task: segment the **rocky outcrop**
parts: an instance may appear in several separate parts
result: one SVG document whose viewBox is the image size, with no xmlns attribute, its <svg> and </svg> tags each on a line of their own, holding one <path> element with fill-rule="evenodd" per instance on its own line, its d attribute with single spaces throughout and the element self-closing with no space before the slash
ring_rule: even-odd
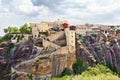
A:
<svg viewBox="0 0 120 80">
<path fill-rule="evenodd" d="M 120 48 L 119 44 L 120 44 L 118 39 L 118 42 L 113 44 L 112 42 L 113 45 L 109 45 L 104 43 L 97 42 L 92 44 L 88 43 L 82 44 L 84 43 L 80 44 L 85 46 L 82 47 L 86 47 L 88 51 L 89 51 L 96 61 L 97 62 L 104 63 L 102 64 L 108 65 L 108 61 L 109 61 L 111 65 L 115 66 L 115 67 L 120 74 L 120 62 L 119 64 L 120 58 Z M 85 62 L 87 66 L 93 64 L 94 63 L 90 57 L 91 56 L 87 55 L 87 51 L 83 48 L 79 47 L 80 46 L 77 42 L 77 57 L 78 57 L 82 58 L 84 62 Z"/>
</svg>

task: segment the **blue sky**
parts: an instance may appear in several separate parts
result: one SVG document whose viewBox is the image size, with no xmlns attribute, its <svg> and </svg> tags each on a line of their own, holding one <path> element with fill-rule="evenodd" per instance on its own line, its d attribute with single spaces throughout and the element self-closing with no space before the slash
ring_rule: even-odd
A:
<svg viewBox="0 0 120 80">
<path fill-rule="evenodd" d="M 62 19 L 66 19 L 72 24 L 83 24 L 87 22 L 89 23 L 100 24 L 120 24 L 120 0 L 0 0 L 0 36 L 4 35 L 3 28 L 10 26 L 19 26 L 27 22 L 27 23 L 32 22 L 39 22 L 43 20 L 51 20 Z"/>
</svg>

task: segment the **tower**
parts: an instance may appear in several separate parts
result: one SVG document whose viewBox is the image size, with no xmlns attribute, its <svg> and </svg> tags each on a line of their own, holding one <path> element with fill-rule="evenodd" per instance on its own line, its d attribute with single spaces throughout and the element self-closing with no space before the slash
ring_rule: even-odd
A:
<svg viewBox="0 0 120 80">
<path fill-rule="evenodd" d="M 67 46 L 71 46 L 72 48 L 70 50 L 72 53 L 74 51 L 75 53 L 75 26 L 70 26 L 70 28 L 65 28 L 65 32 L 67 44 Z"/>
</svg>

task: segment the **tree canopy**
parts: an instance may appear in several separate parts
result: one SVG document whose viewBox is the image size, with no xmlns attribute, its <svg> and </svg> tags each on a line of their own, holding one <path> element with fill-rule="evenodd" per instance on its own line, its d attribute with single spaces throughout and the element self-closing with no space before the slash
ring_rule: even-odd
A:
<svg viewBox="0 0 120 80">
<path fill-rule="evenodd" d="M 6 28 L 4 28 L 4 32 L 7 33 L 19 32 L 21 31 L 17 28 L 19 27 L 13 27 L 9 26 Z"/>
<path fill-rule="evenodd" d="M 29 34 L 30 33 L 30 29 L 27 23 L 24 24 L 24 25 L 20 27 L 20 32 L 24 34 Z"/>
<path fill-rule="evenodd" d="M 80 74 L 86 69 L 84 65 L 83 66 L 83 61 L 81 59 L 77 59 L 77 60 L 72 66 L 73 72 L 76 74 Z"/>
</svg>

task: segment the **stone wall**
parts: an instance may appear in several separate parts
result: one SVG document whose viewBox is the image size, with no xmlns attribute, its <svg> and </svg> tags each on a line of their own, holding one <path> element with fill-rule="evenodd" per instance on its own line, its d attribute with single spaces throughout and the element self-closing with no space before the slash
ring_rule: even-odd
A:
<svg viewBox="0 0 120 80">
<path fill-rule="evenodd" d="M 65 33 L 62 31 L 58 32 L 54 33 L 56 34 L 50 34 L 52 35 L 48 36 L 48 38 L 50 41 L 54 41 L 62 37 L 64 37 Z"/>
<path fill-rule="evenodd" d="M 50 26 L 46 23 L 30 23 L 31 31 L 31 32 L 33 36 L 34 37 L 38 37 L 39 32 L 44 32 L 52 27 Z"/>
<path fill-rule="evenodd" d="M 43 46 L 46 47 L 53 47 L 57 49 L 61 47 L 49 41 L 43 39 Z"/>
</svg>

